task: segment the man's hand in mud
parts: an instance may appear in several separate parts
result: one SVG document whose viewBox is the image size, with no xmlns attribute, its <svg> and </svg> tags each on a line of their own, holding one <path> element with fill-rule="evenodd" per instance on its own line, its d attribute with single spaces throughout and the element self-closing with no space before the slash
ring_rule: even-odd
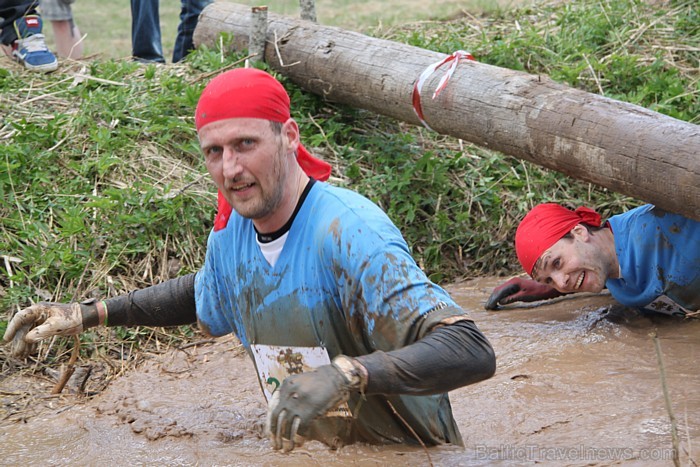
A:
<svg viewBox="0 0 700 467">
<path fill-rule="evenodd" d="M 3 339 L 6 343 L 11 341 L 11 354 L 18 358 L 25 358 L 31 351 L 34 344 L 41 340 L 54 336 L 70 336 L 80 334 L 83 330 L 83 314 L 79 303 L 66 304 L 47 302 L 41 302 L 21 310 L 13 316 L 7 326 Z"/>
<path fill-rule="evenodd" d="M 496 287 L 491 294 L 485 305 L 486 310 L 495 310 L 499 308 L 499 305 L 504 305 L 516 302 L 530 302 L 549 299 L 558 297 L 564 294 L 547 285 L 539 283 L 533 280 L 515 277 Z"/>
<path fill-rule="evenodd" d="M 359 376 L 351 374 L 342 365 L 338 365 L 336 359 L 333 364 L 325 365 L 309 372 L 288 376 L 272 397 L 269 404 L 266 428 L 266 432 L 271 439 L 275 450 L 281 449 L 286 452 L 290 451 L 303 443 L 303 438 L 313 420 L 324 415 L 329 411 L 336 408 L 349 399 L 351 390 L 359 390 L 362 383 Z M 343 356 L 344 362 L 349 362 L 350 358 Z"/>
</svg>

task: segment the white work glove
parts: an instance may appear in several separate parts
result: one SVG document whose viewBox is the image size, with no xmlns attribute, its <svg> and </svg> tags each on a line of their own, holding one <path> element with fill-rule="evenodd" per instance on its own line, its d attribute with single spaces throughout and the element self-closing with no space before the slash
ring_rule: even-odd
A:
<svg viewBox="0 0 700 467">
<path fill-rule="evenodd" d="M 12 341 L 11 348 L 11 354 L 18 358 L 25 358 L 31 351 L 35 343 L 52 336 L 72 336 L 83 332 L 83 312 L 80 303 L 65 304 L 48 302 L 41 302 L 21 310 L 12 317 L 6 329 L 3 339 L 6 343 Z"/>
</svg>

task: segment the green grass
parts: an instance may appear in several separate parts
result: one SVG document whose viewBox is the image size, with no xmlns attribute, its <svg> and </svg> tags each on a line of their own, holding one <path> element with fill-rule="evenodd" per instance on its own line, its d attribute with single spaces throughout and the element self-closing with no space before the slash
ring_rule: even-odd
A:
<svg viewBox="0 0 700 467">
<path fill-rule="evenodd" d="M 79 290 L 81 294 L 109 276 L 130 275 L 140 268 L 145 275 L 152 257 L 164 255 L 170 249 L 180 261 L 197 252 L 200 239 L 180 251 L 173 243 L 182 242 L 184 232 L 195 230 L 203 233 L 210 218 L 205 199 L 206 187 L 190 191 L 187 196 L 176 196 L 177 189 L 201 179 L 201 169 L 195 135 L 189 120 L 180 115 L 189 114 L 197 99 L 197 87 L 191 88 L 175 74 L 156 76 L 153 66 L 140 67 L 132 62 L 110 62 L 92 64 L 90 72 L 93 77 L 109 81 L 88 80 L 71 88 L 60 74 L 50 75 L 42 85 L 59 91 L 62 100 L 39 104 L 27 115 L 20 106 L 8 111 L 5 131 L 12 135 L 3 157 L 0 175 L 0 192 L 7 203 L 1 210 L 0 252 L 21 259 L 11 276 L 1 279 L 16 281 L 2 299 L 15 303 L 26 303 L 27 298 L 37 296 L 37 290 L 50 290 L 51 299 L 71 299 Z M 3 88 L 23 88 L 23 75 L 4 74 L 0 79 Z M 57 107 L 65 103 L 69 111 Z M 188 270 L 186 261 L 182 261 L 184 271 Z"/>
<path fill-rule="evenodd" d="M 366 0 L 321 0 L 316 3 L 317 20 L 321 24 L 360 31 L 373 31 L 378 28 L 391 27 L 409 22 L 449 17 L 465 9 L 475 14 L 523 4 L 526 0 L 438 0 L 430 2 L 422 2 L 414 0 L 395 0 L 379 2 Z M 100 58 L 122 58 L 129 57 L 131 53 L 131 16 L 129 2 L 117 2 L 110 0 L 78 0 L 73 3 L 74 18 L 82 34 L 86 36 L 84 40 L 85 56 L 92 56 L 96 55 Z M 163 50 L 167 61 L 172 57 L 173 46 L 179 20 L 180 0 L 160 0 L 160 18 Z M 295 0 L 276 0 L 269 2 L 257 2 L 250 0 L 236 2 L 251 6 L 267 5 L 271 13 L 299 17 L 299 2 Z M 54 42 L 51 27 L 46 23 L 45 32 L 50 47 Z"/>
<path fill-rule="evenodd" d="M 646 107 L 679 119 L 696 123 L 700 122 L 700 12 L 695 1 L 690 0 L 668 2 L 662 6 L 641 1 L 626 0 L 602 2 L 586 0 L 523 8 L 511 13 L 486 18 L 476 25 L 470 20 L 410 27 L 395 34 L 394 38 L 418 46 L 447 53 L 459 49 L 469 49 L 480 61 L 507 68 L 548 75 L 555 80 L 583 90 Z"/>
</svg>

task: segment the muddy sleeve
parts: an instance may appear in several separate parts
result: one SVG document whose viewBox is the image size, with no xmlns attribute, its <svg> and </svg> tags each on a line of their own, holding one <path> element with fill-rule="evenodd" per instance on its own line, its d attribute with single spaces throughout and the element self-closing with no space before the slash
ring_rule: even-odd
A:
<svg viewBox="0 0 700 467">
<path fill-rule="evenodd" d="M 147 288 L 134 291 L 128 294 L 106 300 L 107 316 L 107 326 L 134 326 L 138 325 L 153 326 L 172 326 L 188 324 L 196 322 L 195 290 L 194 285 L 195 273 L 181 276 Z"/>
<path fill-rule="evenodd" d="M 355 358 L 367 369 L 368 378 L 366 394 L 395 394 L 426 395 L 442 393 L 489 378 L 494 374 L 496 367 L 494 349 L 472 321 L 462 320 L 450 325 L 438 326 L 423 338 L 403 348 L 388 352 L 377 351 L 371 354 Z"/>
</svg>

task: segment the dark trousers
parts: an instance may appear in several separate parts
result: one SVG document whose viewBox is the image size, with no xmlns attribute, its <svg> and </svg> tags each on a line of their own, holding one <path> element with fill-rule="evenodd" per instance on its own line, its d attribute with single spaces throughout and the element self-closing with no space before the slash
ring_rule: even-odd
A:
<svg viewBox="0 0 700 467">
<path fill-rule="evenodd" d="M 159 0 L 131 0 L 132 26 L 132 56 L 138 60 L 164 63 L 161 35 L 159 12 Z M 214 0 L 181 0 L 181 7 L 180 20 L 174 48 L 172 62 L 180 62 L 193 48 L 193 35 L 201 11 Z"/>
<path fill-rule="evenodd" d="M 7 45 L 11 45 L 17 38 L 13 25 L 14 21 L 26 15 L 36 14 L 36 9 L 38 6 L 38 0 L 0 0 L 0 16 L 3 20 L 0 20 L 0 43 Z"/>
</svg>

